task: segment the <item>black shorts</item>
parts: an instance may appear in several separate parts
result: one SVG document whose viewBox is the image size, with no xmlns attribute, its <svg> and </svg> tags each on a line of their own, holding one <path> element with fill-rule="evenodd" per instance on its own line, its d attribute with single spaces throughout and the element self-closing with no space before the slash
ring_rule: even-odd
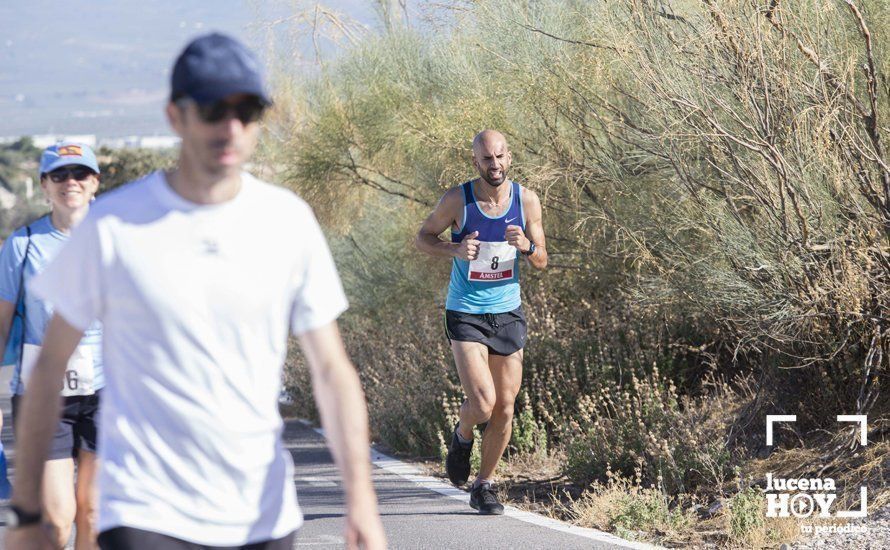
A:
<svg viewBox="0 0 890 550">
<path fill-rule="evenodd" d="M 254 550 L 291 550 L 294 546 L 296 531 L 282 538 L 234 547 L 228 547 L 210 546 L 193 543 L 158 533 L 129 527 L 118 527 L 102 532 L 98 538 L 99 547 L 103 550 L 218 550 L 227 549 Z"/>
<path fill-rule="evenodd" d="M 511 355 L 525 346 L 527 335 L 527 322 L 521 306 L 509 312 L 493 314 L 474 314 L 450 310 L 446 310 L 445 321 L 445 328 L 447 339 L 457 341 L 477 342 L 487 345 L 490 354 L 505 356 Z"/>
<path fill-rule="evenodd" d="M 53 460 L 69 458 L 75 458 L 80 449 L 95 453 L 97 449 L 97 437 L 98 411 L 101 391 L 92 395 L 84 396 L 72 396 L 64 398 L 61 418 L 51 444 L 47 460 Z M 15 431 L 15 420 L 18 415 L 21 404 L 21 395 L 13 395 L 12 402 L 13 425 Z"/>
</svg>

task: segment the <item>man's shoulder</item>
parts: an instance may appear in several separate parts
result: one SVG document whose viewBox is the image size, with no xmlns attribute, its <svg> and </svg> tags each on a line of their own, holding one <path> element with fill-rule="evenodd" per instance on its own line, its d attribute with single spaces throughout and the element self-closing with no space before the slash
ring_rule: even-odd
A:
<svg viewBox="0 0 890 550">
<path fill-rule="evenodd" d="M 515 182 L 520 189 L 521 195 L 522 200 L 525 205 L 536 202 L 539 202 L 539 198 L 536 192 L 528 187 L 523 185 L 518 182 Z"/>
<path fill-rule="evenodd" d="M 463 182 L 448 189 L 443 195 L 440 201 L 442 204 L 450 206 L 458 206 L 462 207 L 464 202 L 465 186 L 470 185 L 473 180 L 468 180 L 470 181 Z"/>
<path fill-rule="evenodd" d="M 311 212 L 311 208 L 307 202 L 290 189 L 264 181 L 250 174 L 244 173 L 247 180 L 251 186 L 254 199 L 263 203 L 267 210 L 274 209 L 279 212 L 283 211 L 287 213 L 302 213 Z"/>
<path fill-rule="evenodd" d="M 100 195 L 90 209 L 90 215 L 94 218 L 117 214 L 126 213 L 127 209 L 137 204 L 143 207 L 146 203 L 146 199 L 150 194 L 151 185 L 156 185 L 161 177 L 161 171 L 156 171 L 137 179 L 130 181 Z"/>
<path fill-rule="evenodd" d="M 445 192 L 444 196 L 463 196 L 465 186 L 471 183 L 470 181 L 455 185 L 450 188 Z"/>
<path fill-rule="evenodd" d="M 306 202 L 292 190 L 282 186 L 265 181 L 245 171 L 244 176 L 254 187 L 255 192 L 263 194 L 269 197 L 278 198 L 285 201 L 289 201 L 291 205 L 298 204 L 306 206 Z"/>
</svg>

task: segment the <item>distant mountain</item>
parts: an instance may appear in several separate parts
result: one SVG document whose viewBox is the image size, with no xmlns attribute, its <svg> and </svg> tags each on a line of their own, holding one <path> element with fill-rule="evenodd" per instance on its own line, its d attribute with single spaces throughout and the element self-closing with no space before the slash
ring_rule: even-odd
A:
<svg viewBox="0 0 890 550">
<path fill-rule="evenodd" d="M 0 136 L 46 134 L 94 134 L 101 137 L 136 135 L 162 135 L 171 133 L 161 111 L 168 92 L 169 72 L 174 58 L 190 38 L 214 29 L 227 32 L 262 50 L 271 42 L 289 40 L 287 24 L 279 24 L 270 32 L 269 22 L 289 18 L 300 3 L 291 1 L 227 0 L 201 1 L 161 0 L 110 0 L 64 3 L 41 0 L 5 0 L 0 8 Z M 335 0 L 325 3 L 367 25 L 374 20 L 373 1 Z M 294 47 L 308 54 L 311 45 L 307 40 Z"/>
</svg>

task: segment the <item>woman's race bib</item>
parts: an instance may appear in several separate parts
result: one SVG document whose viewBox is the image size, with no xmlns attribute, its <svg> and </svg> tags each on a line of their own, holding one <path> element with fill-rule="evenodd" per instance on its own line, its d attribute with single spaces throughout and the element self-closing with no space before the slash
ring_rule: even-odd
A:
<svg viewBox="0 0 890 550">
<path fill-rule="evenodd" d="M 479 282 L 496 282 L 513 278 L 517 249 L 505 241 L 499 242 L 488 242 L 484 241 L 480 243 L 477 259 L 470 260 L 469 267 L 468 280 Z"/>
<path fill-rule="evenodd" d="M 96 392 L 93 388 L 94 380 L 94 366 L 92 349 L 87 346 L 78 346 L 69 360 L 66 370 L 61 395 L 66 397 L 73 396 L 91 395 Z M 26 389 L 42 346 L 30 344 L 24 344 L 22 355 L 22 366 L 21 377 Z"/>
</svg>

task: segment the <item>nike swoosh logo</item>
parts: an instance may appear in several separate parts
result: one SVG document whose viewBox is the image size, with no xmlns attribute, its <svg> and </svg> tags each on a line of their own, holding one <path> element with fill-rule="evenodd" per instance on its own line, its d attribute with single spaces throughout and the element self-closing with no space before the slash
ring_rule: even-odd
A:
<svg viewBox="0 0 890 550">
<path fill-rule="evenodd" d="M 505 223 L 509 224 L 511 222 L 517 219 L 517 217 L 514 217 L 514 218 L 506 220 L 505 219 Z"/>
</svg>

